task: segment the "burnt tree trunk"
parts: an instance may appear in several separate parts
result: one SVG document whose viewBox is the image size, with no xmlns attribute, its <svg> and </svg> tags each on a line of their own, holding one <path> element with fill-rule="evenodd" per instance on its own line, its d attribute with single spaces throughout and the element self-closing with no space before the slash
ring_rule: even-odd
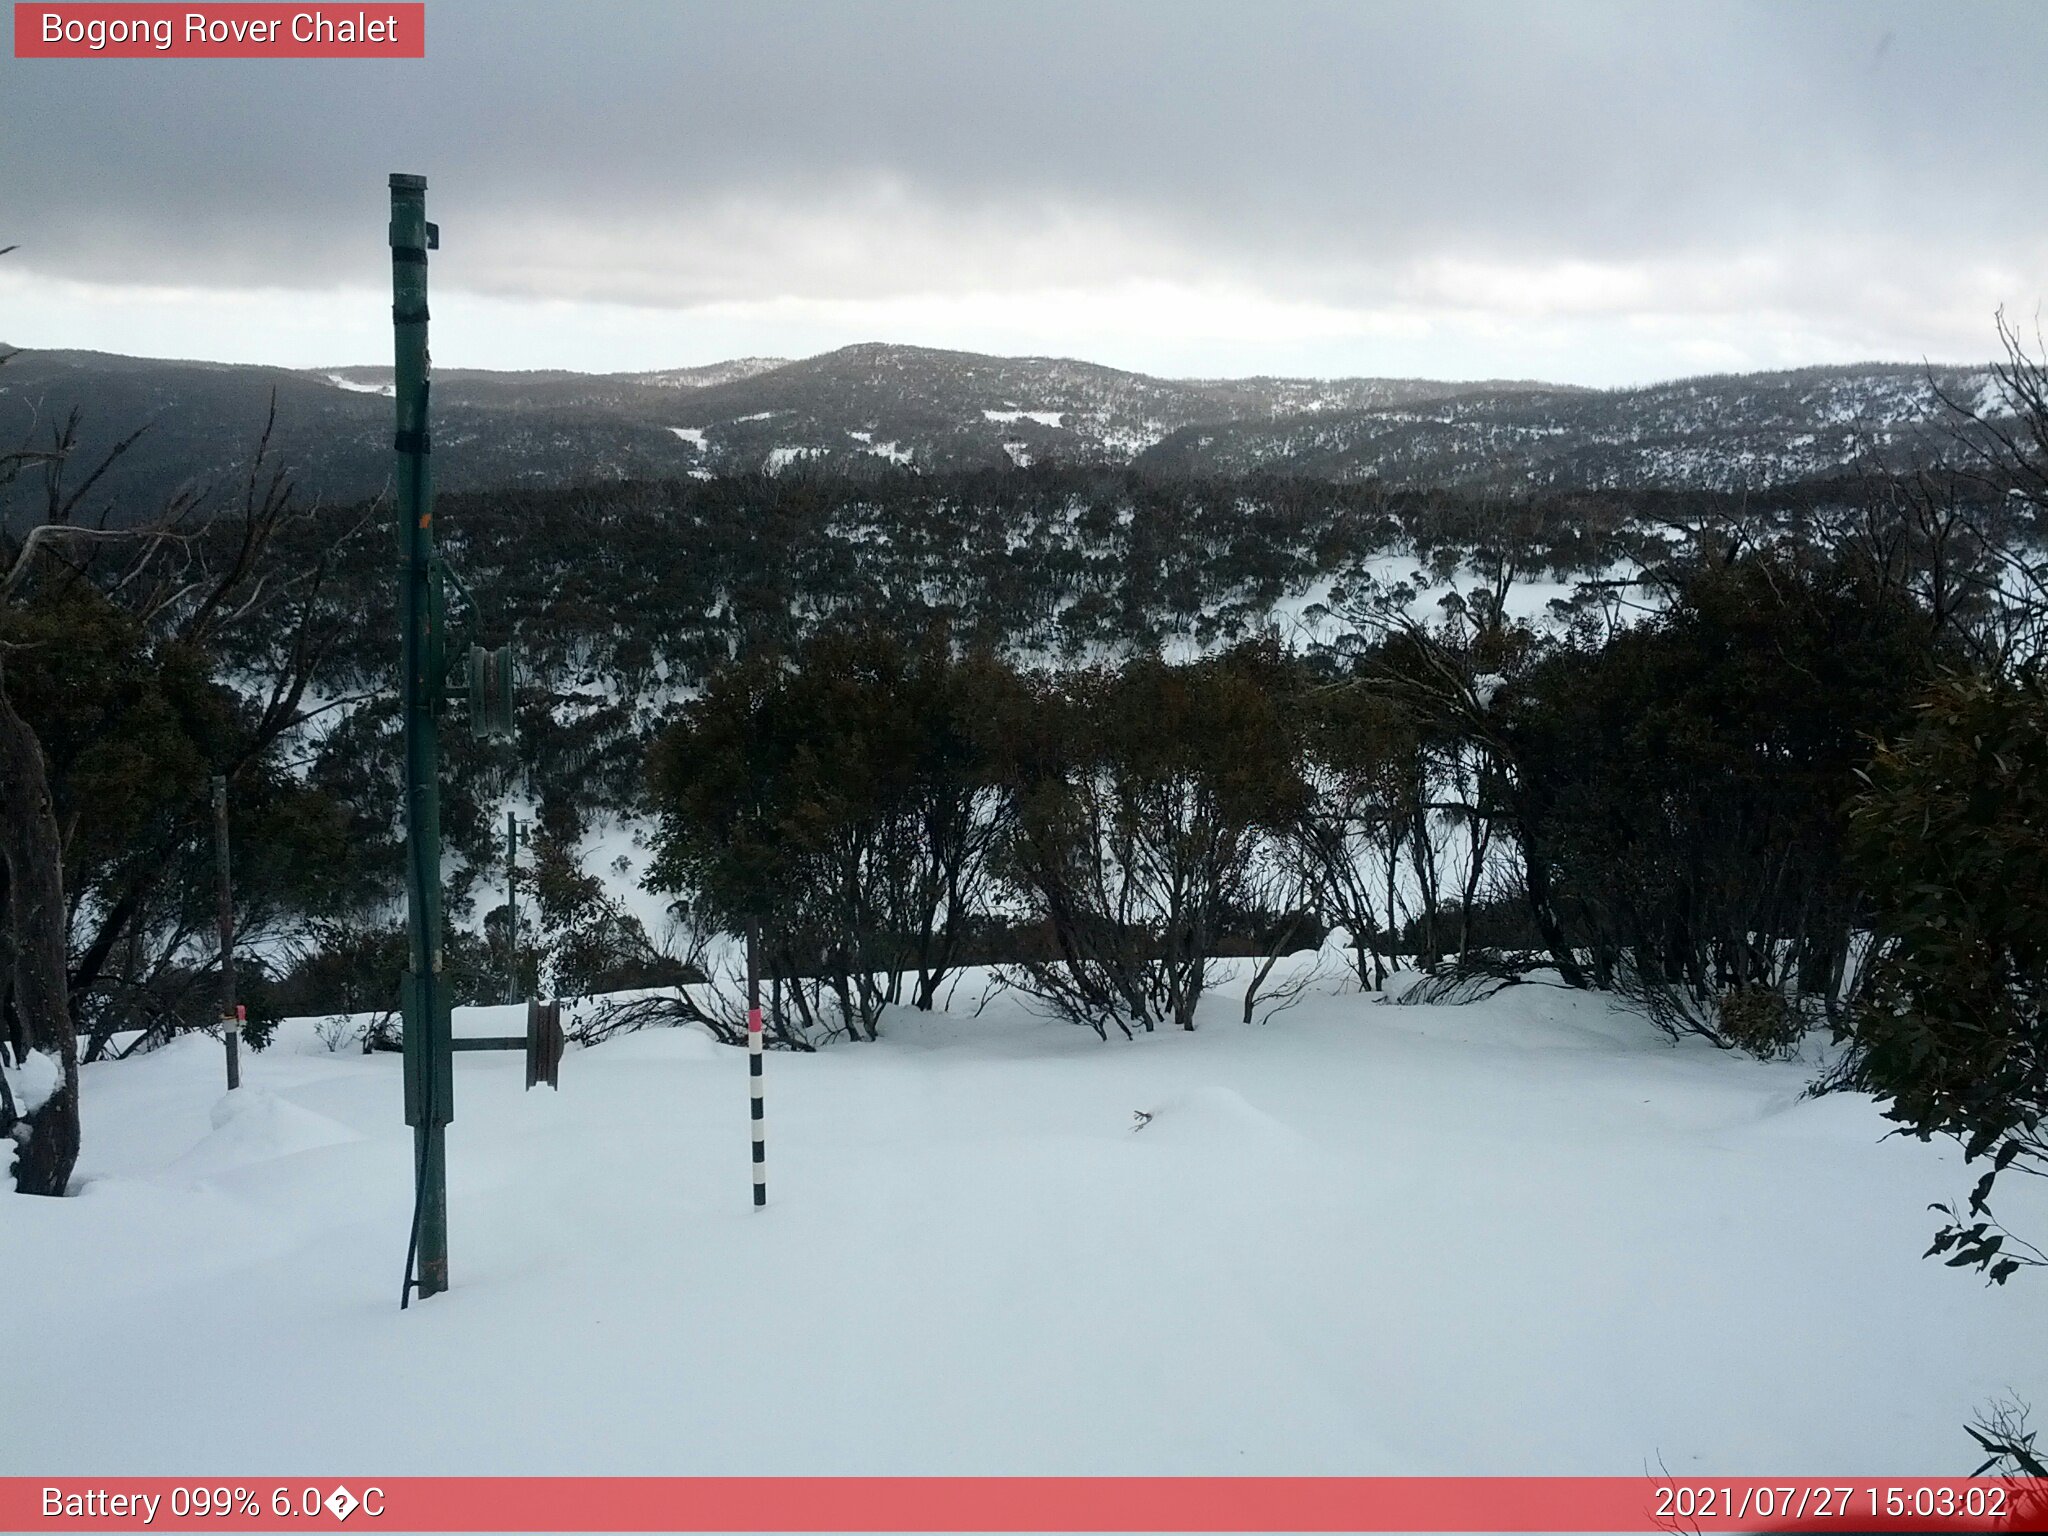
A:
<svg viewBox="0 0 2048 1536">
<path fill-rule="evenodd" d="M 18 1147 L 13 1178 L 19 1193 L 61 1196 L 66 1190 L 80 1147 L 77 1041 L 66 990 L 66 910 L 63 895 L 62 848 L 40 743 L 0 687 L 0 858 L 6 865 L 7 917 L 12 954 L 11 999 L 22 1044 L 56 1058 L 60 1074 L 59 1086 L 46 1102 L 21 1118 L 12 1131 Z"/>
</svg>

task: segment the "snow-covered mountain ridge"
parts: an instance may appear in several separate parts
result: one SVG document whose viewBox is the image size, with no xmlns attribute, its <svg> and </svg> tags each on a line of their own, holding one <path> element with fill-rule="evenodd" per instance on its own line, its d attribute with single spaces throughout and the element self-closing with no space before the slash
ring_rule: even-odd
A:
<svg viewBox="0 0 2048 1536">
<path fill-rule="evenodd" d="M 1002 356 L 866 343 L 797 361 L 752 357 L 696 367 L 622 374 L 444 369 L 434 377 L 436 475 L 444 489 L 473 490 L 760 473 L 848 474 L 995 469 L 1047 463 L 1115 465 L 1163 476 L 1280 473 L 1322 479 L 1500 488 L 1660 485 L 1738 490 L 1833 473 L 1873 451 L 1913 460 L 1937 446 L 1925 425 L 1942 395 L 1985 405 L 1990 370 L 1885 364 L 1689 379 L 1635 389 L 1601 391 L 1530 382 L 1371 378 L 1168 379 L 1070 359 Z M 103 488 L 147 511 L 183 484 L 237 480 L 275 400 L 274 457 L 290 467 L 302 493 L 332 501 L 373 496 L 390 474 L 388 370 L 369 366 L 294 370 L 32 350 L 17 354 L 0 380 L 0 440 L 81 411 L 80 456 L 91 461 L 140 425 L 149 429 L 110 471 Z"/>
</svg>

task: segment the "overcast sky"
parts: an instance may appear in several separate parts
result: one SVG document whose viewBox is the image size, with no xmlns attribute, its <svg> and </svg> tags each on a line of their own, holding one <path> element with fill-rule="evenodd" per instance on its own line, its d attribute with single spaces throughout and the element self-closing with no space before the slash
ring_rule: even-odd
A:
<svg viewBox="0 0 2048 1536">
<path fill-rule="evenodd" d="M 389 358 L 385 174 L 423 172 L 443 244 L 433 263 L 435 360 L 444 366 L 652 369 L 743 355 L 806 355 L 860 339 L 1063 355 L 1169 374 L 1301 373 L 1544 378 L 1605 385 L 1702 372 L 1869 359 L 1968 361 L 1991 354 L 1998 305 L 2032 325 L 2048 283 L 2048 4 L 1354 3 L 1009 0 L 648 3 L 428 0 L 425 61 L 0 61 L 0 246 L 0 338 L 12 344 L 313 366 Z"/>
</svg>

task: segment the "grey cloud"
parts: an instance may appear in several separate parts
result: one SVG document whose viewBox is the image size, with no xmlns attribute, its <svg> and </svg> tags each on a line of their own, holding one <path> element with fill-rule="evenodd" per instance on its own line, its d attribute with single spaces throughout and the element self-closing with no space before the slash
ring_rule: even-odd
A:
<svg viewBox="0 0 2048 1536">
<path fill-rule="evenodd" d="M 1560 4 L 1016 3 L 461 4 L 431 0 L 425 63 L 0 62 L 0 236 L 31 269 L 104 282 L 315 287 L 378 279 L 384 172 L 428 172 L 436 217 L 463 235 L 469 280 L 482 292 L 548 292 L 572 275 L 584 297 L 673 305 L 793 294 L 826 299 L 1047 278 L 1219 275 L 1353 303 L 1383 298 L 1401 265 L 1420 259 L 1711 263 L 1720 252 L 1824 245 L 1966 253 L 2019 269 L 2044 253 L 2048 181 L 2037 147 L 2048 135 L 2048 17 L 2034 4 Z"/>
</svg>

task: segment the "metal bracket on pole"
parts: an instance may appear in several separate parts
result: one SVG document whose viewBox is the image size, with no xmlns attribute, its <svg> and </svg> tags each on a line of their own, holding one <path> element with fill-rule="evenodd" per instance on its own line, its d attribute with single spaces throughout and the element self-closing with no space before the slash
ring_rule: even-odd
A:
<svg viewBox="0 0 2048 1536">
<path fill-rule="evenodd" d="M 515 668 L 509 646 L 492 649 L 471 645 L 467 656 L 468 700 L 472 733 L 483 740 L 508 740 L 514 736 L 514 702 Z"/>
<path fill-rule="evenodd" d="M 551 1088 L 559 1089 L 559 1070 L 564 1048 L 560 1001 L 542 1002 L 535 1000 L 528 1003 L 528 1021 L 526 1041 L 526 1085 L 529 1090 L 543 1081 Z"/>
<path fill-rule="evenodd" d="M 519 1036 L 457 1037 L 452 1042 L 452 1050 L 463 1053 L 522 1049 L 525 1054 L 526 1086 L 529 1090 L 542 1083 L 558 1090 L 560 1063 L 564 1052 L 565 1042 L 559 1001 L 544 1002 L 533 1000 L 527 1004 L 526 1034 Z"/>
</svg>

